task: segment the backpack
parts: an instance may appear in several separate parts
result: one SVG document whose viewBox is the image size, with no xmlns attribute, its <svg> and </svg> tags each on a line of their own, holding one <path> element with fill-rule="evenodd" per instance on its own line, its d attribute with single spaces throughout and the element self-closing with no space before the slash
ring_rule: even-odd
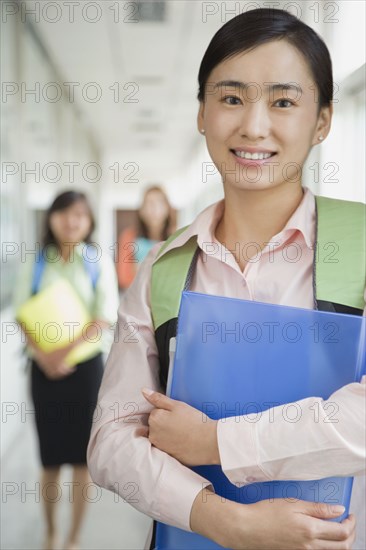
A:
<svg viewBox="0 0 366 550">
<path fill-rule="evenodd" d="M 365 224 L 366 218 L 366 205 L 359 203 L 316 196 L 316 231 L 313 270 L 314 300 L 314 309 L 357 315 L 362 315 L 364 304 L 363 296 L 366 280 L 365 246 L 366 242 Z M 169 364 L 169 343 L 171 338 L 176 336 L 178 315 L 182 291 L 189 289 L 199 251 L 196 236 L 192 236 L 184 245 L 162 254 L 170 243 L 186 230 L 188 225 L 173 234 L 162 246 L 152 267 L 151 286 L 151 311 L 160 364 L 159 375 L 161 386 L 166 392 Z"/>
<path fill-rule="evenodd" d="M 32 296 L 38 293 L 40 285 L 44 270 L 46 266 L 46 261 L 44 255 L 42 251 L 37 254 L 33 272 L 32 287 Z M 89 276 L 92 284 L 93 290 L 95 292 L 96 287 L 100 272 L 100 267 L 98 262 L 92 261 L 88 259 L 88 254 L 84 255 L 83 253 L 83 260 L 85 269 Z M 86 244 L 87 249 L 90 249 L 94 246 L 90 244 Z"/>
</svg>

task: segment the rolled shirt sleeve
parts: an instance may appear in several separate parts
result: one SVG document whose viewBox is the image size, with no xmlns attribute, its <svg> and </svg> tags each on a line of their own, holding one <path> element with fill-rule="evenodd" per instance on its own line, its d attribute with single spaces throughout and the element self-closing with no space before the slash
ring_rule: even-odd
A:
<svg viewBox="0 0 366 550">
<path fill-rule="evenodd" d="M 190 513 L 194 500 L 203 487 L 212 486 L 210 482 L 187 467 L 166 453 L 151 445 L 150 440 L 139 433 L 139 427 L 148 425 L 148 416 L 153 408 L 143 396 L 141 392 L 143 386 L 161 392 L 158 373 L 159 365 L 154 330 L 152 324 L 150 308 L 150 287 L 151 265 L 159 249 L 159 243 L 150 252 L 142 264 L 134 281 L 122 298 L 118 312 L 118 320 L 112 347 L 101 386 L 87 453 L 88 466 L 94 482 L 120 495 L 136 509 L 154 519 L 185 530 L 190 531 Z"/>
</svg>

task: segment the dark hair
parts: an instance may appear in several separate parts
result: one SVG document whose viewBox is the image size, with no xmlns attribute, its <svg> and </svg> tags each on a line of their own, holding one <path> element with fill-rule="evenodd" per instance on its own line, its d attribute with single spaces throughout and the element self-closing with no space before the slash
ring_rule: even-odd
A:
<svg viewBox="0 0 366 550">
<path fill-rule="evenodd" d="M 95 228 L 95 221 L 93 213 L 85 193 L 74 191 L 66 191 L 56 197 L 46 213 L 44 224 L 43 245 L 44 248 L 51 244 L 58 247 L 59 245 L 50 227 L 50 217 L 55 212 L 64 210 L 78 202 L 83 202 L 87 207 L 91 222 L 91 227 L 89 232 L 84 241 L 90 244 L 91 240 L 91 236 Z"/>
<path fill-rule="evenodd" d="M 318 88 L 318 113 L 323 106 L 329 106 L 333 98 L 333 79 L 331 58 L 327 47 L 321 37 L 311 28 L 286 10 L 267 8 L 261 8 L 248 11 L 233 18 L 220 28 L 211 41 L 205 53 L 200 66 L 198 78 L 199 86 L 198 99 L 204 102 L 206 84 L 213 69 L 224 60 L 237 54 L 251 50 L 262 44 L 275 40 L 285 39 L 301 53 L 308 64 Z"/>
<path fill-rule="evenodd" d="M 168 208 L 168 214 L 166 218 L 162 229 L 161 240 L 165 240 L 174 232 L 175 226 L 174 228 L 175 223 L 174 220 L 173 211 L 166 194 L 164 190 L 160 186 L 156 185 L 152 185 L 147 188 L 144 193 L 144 197 L 143 202 L 144 202 L 147 195 L 151 192 L 159 192 L 164 199 Z M 137 216 L 138 226 L 137 230 L 138 236 L 148 238 L 148 230 L 147 226 L 141 217 L 138 210 Z"/>
</svg>

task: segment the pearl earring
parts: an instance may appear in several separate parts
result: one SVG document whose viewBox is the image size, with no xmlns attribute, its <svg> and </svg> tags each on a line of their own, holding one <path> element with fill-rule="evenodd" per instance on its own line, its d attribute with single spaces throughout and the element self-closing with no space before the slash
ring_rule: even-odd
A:
<svg viewBox="0 0 366 550">
<path fill-rule="evenodd" d="M 203 135 L 205 132 L 205 131 L 206 130 L 202 129 L 200 130 Z"/>
<path fill-rule="evenodd" d="M 318 140 L 319 139 L 321 141 L 325 138 L 323 136 L 319 136 Z"/>
</svg>

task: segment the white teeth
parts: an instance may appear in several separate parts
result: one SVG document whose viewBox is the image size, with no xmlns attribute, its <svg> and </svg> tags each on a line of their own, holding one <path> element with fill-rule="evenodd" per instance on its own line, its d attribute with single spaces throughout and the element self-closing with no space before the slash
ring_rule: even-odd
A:
<svg viewBox="0 0 366 550">
<path fill-rule="evenodd" d="M 254 153 L 252 154 L 248 152 L 240 151 L 235 151 L 235 155 L 241 158 L 256 160 L 261 160 L 266 159 L 272 156 L 272 153 Z"/>
</svg>

